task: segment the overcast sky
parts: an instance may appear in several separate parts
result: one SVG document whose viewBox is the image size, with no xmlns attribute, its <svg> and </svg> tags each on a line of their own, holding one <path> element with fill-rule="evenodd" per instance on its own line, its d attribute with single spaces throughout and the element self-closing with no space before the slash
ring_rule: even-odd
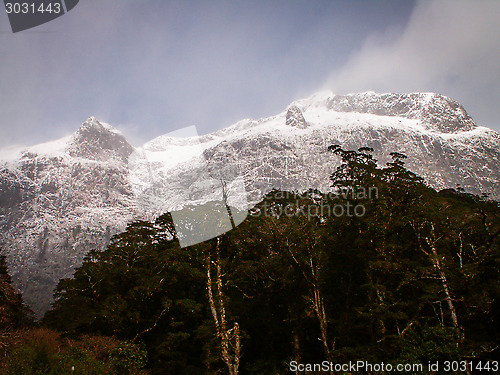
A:
<svg viewBox="0 0 500 375">
<path fill-rule="evenodd" d="M 258 118 L 279 113 L 292 101 L 326 88 L 338 94 L 370 90 L 385 92 L 436 91 L 460 101 L 480 125 L 500 130 L 500 1 L 339 1 L 302 0 L 251 1 L 82 0 L 71 12 L 55 20 L 28 31 L 12 34 L 6 13 L 0 13 L 0 146 L 19 144 L 27 145 L 54 139 L 74 132 L 87 117 L 94 116 L 120 129 L 136 145 L 168 132 L 195 124 L 200 135 L 225 127 L 243 118 Z"/>
</svg>

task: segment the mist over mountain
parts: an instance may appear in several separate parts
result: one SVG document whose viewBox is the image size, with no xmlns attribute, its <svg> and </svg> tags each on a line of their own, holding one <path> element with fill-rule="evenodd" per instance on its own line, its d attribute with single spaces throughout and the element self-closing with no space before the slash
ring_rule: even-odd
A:
<svg viewBox="0 0 500 375">
<path fill-rule="evenodd" d="M 124 230 L 127 223 L 134 219 L 151 218 L 167 211 L 177 210 L 188 204 L 201 204 L 222 198 L 216 182 L 226 180 L 229 205 L 245 209 L 259 202 L 265 194 L 274 189 L 302 191 L 313 187 L 325 192 L 331 188 L 329 177 L 339 163 L 337 157 L 327 151 L 328 145 L 339 144 L 345 149 L 357 149 L 364 146 L 372 147 L 376 158 L 383 164 L 391 151 L 407 154 L 407 168 L 423 177 L 435 189 L 460 187 L 473 194 L 485 193 L 498 200 L 500 196 L 499 182 L 500 134 L 487 128 L 477 126 L 461 105 L 449 98 L 434 93 L 384 94 L 368 93 L 341 95 L 322 93 L 294 102 L 280 114 L 259 120 L 245 119 L 229 127 L 207 135 L 183 139 L 161 136 L 137 148 L 132 147 L 121 133 L 111 126 L 91 117 L 71 136 L 52 142 L 16 150 L 0 151 L 0 246 L 6 254 L 15 285 L 22 291 L 25 301 L 40 315 L 49 308 L 53 290 L 59 279 L 71 276 L 91 248 L 103 249 L 114 234 Z"/>
</svg>

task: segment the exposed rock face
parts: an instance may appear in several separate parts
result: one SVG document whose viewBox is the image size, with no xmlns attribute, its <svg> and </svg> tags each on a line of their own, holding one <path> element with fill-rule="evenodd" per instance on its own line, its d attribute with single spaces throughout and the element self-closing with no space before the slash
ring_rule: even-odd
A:
<svg viewBox="0 0 500 375">
<path fill-rule="evenodd" d="M 199 152 L 197 156 L 173 165 L 158 155 L 172 149 L 171 144 L 160 137 L 148 143 L 138 152 L 153 160 L 146 175 L 145 168 L 133 168 L 132 175 L 138 177 L 140 187 L 150 183 L 150 191 L 164 198 L 156 206 L 158 212 L 179 208 L 186 202 L 198 205 L 217 198 L 220 192 L 206 190 L 207 170 L 212 171 L 230 166 L 238 170 L 245 182 L 248 201 L 252 204 L 258 202 L 262 196 L 273 189 L 304 190 L 312 187 L 325 191 L 330 188 L 329 177 L 339 163 L 327 150 L 329 145 L 339 144 L 346 149 L 356 149 L 363 146 L 371 147 L 382 164 L 388 161 L 387 156 L 392 150 L 408 154 L 407 167 L 424 177 L 429 184 L 437 189 L 462 187 L 473 193 L 488 193 L 500 199 L 499 182 L 500 135 L 492 130 L 477 126 L 463 109 L 450 99 L 436 94 L 384 94 L 364 93 L 343 96 L 318 95 L 292 103 L 288 110 L 276 116 L 258 120 L 244 120 L 231 127 L 197 139 Z M 229 194 L 230 204 L 241 207 L 239 194 Z M 196 140 L 190 139 L 189 145 Z"/>
<path fill-rule="evenodd" d="M 286 116 L 286 124 L 287 126 L 291 126 L 299 128 L 306 128 L 307 124 L 305 119 L 300 109 L 296 106 L 291 106 L 290 108 L 289 106 Z"/>
<path fill-rule="evenodd" d="M 383 116 L 397 116 L 408 119 L 416 119 L 421 121 L 423 126 L 427 129 L 445 133 L 454 133 L 471 130 L 476 127 L 475 123 L 462 106 L 453 100 L 442 95 L 429 93 L 393 94 L 395 93 L 380 94 L 369 92 L 361 94 L 353 94 L 342 96 L 335 96 L 329 100 L 327 104 L 329 108 L 339 112 L 347 112 L 368 113 Z"/>
<path fill-rule="evenodd" d="M 90 117 L 79 129 L 74 135 L 72 142 L 68 147 L 68 154 L 73 157 L 78 157 L 95 161 L 107 161 L 111 159 L 123 162 L 127 162 L 129 155 L 133 152 L 133 148 L 128 142 L 123 135 L 108 125 L 100 122 L 95 117 Z"/>
<path fill-rule="evenodd" d="M 326 150 L 331 144 L 340 144 L 345 149 L 356 149 L 363 146 L 373 147 L 376 158 L 385 163 L 388 153 L 395 151 L 407 154 L 408 168 L 424 177 L 429 184 L 437 189 L 454 188 L 458 184 L 471 193 L 489 193 L 493 198 L 500 199 L 500 135 L 496 132 L 476 125 L 464 109 L 451 99 L 435 94 L 385 94 L 364 93 L 341 96 L 321 94 L 292 103 L 287 110 L 275 116 L 258 120 L 243 120 L 230 127 L 204 136 L 181 139 L 162 136 L 135 150 L 118 131 L 91 117 L 71 136 L 57 141 L 20 150 L 15 157 L 0 157 L 0 246 L 6 252 L 15 285 L 20 288 L 27 303 L 40 315 L 49 307 L 53 289 L 60 278 L 70 276 L 91 248 L 104 248 L 114 233 L 123 230 L 128 222 L 135 218 L 151 218 L 166 211 L 180 208 L 187 204 L 200 204 L 222 198 L 213 181 L 228 176 L 228 204 L 238 207 L 258 202 L 262 196 L 274 188 L 293 190 L 316 188 L 327 192 L 330 187 L 329 177 L 340 161 Z"/>
<path fill-rule="evenodd" d="M 22 292 L 25 300 L 39 315 L 49 308 L 53 291 L 59 279 L 72 276 L 74 269 L 79 266 L 87 252 L 93 248 L 104 249 L 113 234 L 124 229 L 134 212 L 126 160 L 132 149 L 123 136 L 109 126 L 105 127 L 94 119 L 89 119 L 74 135 L 65 139 L 47 144 L 33 147 L 22 153 L 19 159 L 5 164 L 0 170 L 0 247 L 7 253 L 10 268 L 15 284 Z"/>
</svg>

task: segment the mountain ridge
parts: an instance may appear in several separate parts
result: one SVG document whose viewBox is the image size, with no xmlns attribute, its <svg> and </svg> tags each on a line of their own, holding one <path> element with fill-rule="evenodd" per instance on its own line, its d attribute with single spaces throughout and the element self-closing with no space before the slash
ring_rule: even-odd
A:
<svg viewBox="0 0 500 375">
<path fill-rule="evenodd" d="M 453 188 L 458 184 L 471 193 L 490 193 L 492 198 L 499 199 L 500 134 L 490 129 L 477 126 L 462 106 L 446 97 L 432 93 L 394 94 L 361 93 L 341 96 L 323 92 L 293 102 L 277 115 L 256 120 L 248 119 L 206 135 L 184 138 L 160 136 L 135 149 L 117 129 L 91 116 L 71 135 L 52 142 L 17 149 L 4 158 L 0 151 L 0 246 L 6 252 L 16 286 L 22 290 L 25 300 L 40 316 L 49 306 L 53 289 L 60 278 L 69 277 L 91 248 L 103 249 L 113 234 L 121 232 L 131 220 L 147 218 L 191 204 L 199 204 L 220 199 L 221 191 L 216 187 L 220 179 L 227 179 L 230 205 L 248 209 L 272 189 L 305 190 L 312 187 L 326 192 L 330 187 L 329 177 L 340 161 L 326 150 L 331 144 L 341 144 L 344 149 L 356 149 L 363 146 L 372 147 L 381 164 L 385 163 L 389 152 L 396 151 L 408 154 L 408 168 L 423 177 L 436 189 Z"/>
</svg>

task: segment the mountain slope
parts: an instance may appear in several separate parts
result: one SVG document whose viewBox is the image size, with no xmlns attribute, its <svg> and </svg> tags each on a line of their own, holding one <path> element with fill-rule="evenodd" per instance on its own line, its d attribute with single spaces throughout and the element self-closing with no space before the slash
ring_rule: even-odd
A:
<svg viewBox="0 0 500 375">
<path fill-rule="evenodd" d="M 114 233 L 123 230 L 127 222 L 135 218 L 151 218 L 166 211 L 179 209 L 188 204 L 199 204 L 222 198 L 221 179 L 228 192 L 228 204 L 246 209 L 272 189 L 303 190 L 314 187 L 326 192 L 330 188 L 329 177 L 339 162 L 327 149 L 331 144 L 340 144 L 345 149 L 356 149 L 363 146 L 373 147 L 376 158 L 383 164 L 392 151 L 407 153 L 409 169 L 424 177 L 429 184 L 437 189 L 454 188 L 458 184 L 471 193 L 489 193 L 495 200 L 500 198 L 499 181 L 500 135 L 492 130 L 477 126 L 462 106 L 447 97 L 432 93 L 394 94 L 367 93 L 338 96 L 329 93 L 320 93 L 309 98 L 296 101 L 278 115 L 258 120 L 243 120 L 228 128 L 204 136 L 187 138 L 159 137 L 134 150 L 119 131 L 91 117 L 73 135 L 60 140 L 0 155 L 0 247 L 6 251 L 16 285 L 22 290 L 25 300 L 40 315 L 48 308 L 53 289 L 59 278 L 70 276 L 90 249 L 104 247 Z"/>
<path fill-rule="evenodd" d="M 408 154 L 408 168 L 424 177 L 429 184 L 437 189 L 462 187 L 473 194 L 488 193 L 495 198 L 500 198 L 499 187 L 500 135 L 490 129 L 476 126 L 465 110 L 451 99 L 435 94 L 382 94 L 368 93 L 340 96 L 325 93 L 291 103 L 288 109 L 276 116 L 258 120 L 244 120 L 228 128 L 205 136 L 183 140 L 186 149 L 195 145 L 198 151 L 189 159 L 174 163 L 169 159 L 161 159 L 173 147 L 171 140 L 160 137 L 137 149 L 129 164 L 135 187 L 143 193 L 141 204 L 156 213 L 180 208 L 187 203 L 198 204 L 221 198 L 220 190 L 208 188 L 221 176 L 228 180 L 230 190 L 232 181 L 239 182 L 238 175 L 243 178 L 250 206 L 272 189 L 303 190 L 314 187 L 326 192 L 330 187 L 329 178 L 339 161 L 327 151 L 328 145 L 339 144 L 345 149 L 356 149 L 363 146 L 370 146 L 381 163 L 385 163 L 390 152 L 396 151 Z M 241 193 L 229 195 L 229 204 L 245 208 Z M 147 205 L 147 201 L 155 201 L 154 205 Z M 162 197 L 160 201 L 153 198 Z"/>
<path fill-rule="evenodd" d="M 92 248 L 104 248 L 113 234 L 123 230 L 133 214 L 133 201 L 128 180 L 127 159 L 133 149 L 120 133 L 90 117 L 75 134 L 57 141 L 29 148 L 21 152 L 18 158 L 5 163 L 0 170 L 0 246 L 8 255 L 9 264 L 15 284 L 23 293 L 25 301 L 39 313 L 49 307 L 52 291 L 60 278 L 71 276 L 74 269 L 80 265 L 86 253 Z"/>
</svg>

